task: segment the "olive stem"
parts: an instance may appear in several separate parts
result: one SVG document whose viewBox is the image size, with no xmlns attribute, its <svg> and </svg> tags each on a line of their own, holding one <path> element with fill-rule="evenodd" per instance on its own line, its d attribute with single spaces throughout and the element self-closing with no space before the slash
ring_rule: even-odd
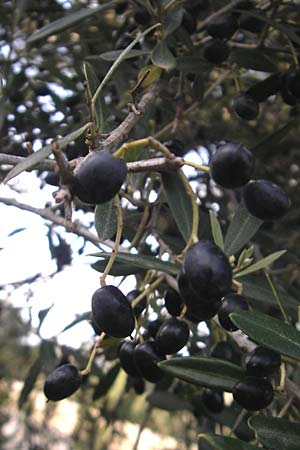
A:
<svg viewBox="0 0 300 450">
<path fill-rule="evenodd" d="M 132 308 L 133 308 L 147 295 L 151 292 L 164 280 L 164 276 L 162 276 L 158 278 L 151 284 L 150 284 L 148 288 L 143 291 L 140 295 L 136 297 L 134 301 L 132 303 Z"/>
<path fill-rule="evenodd" d="M 293 45 L 291 41 L 287 35 L 284 35 L 285 39 L 287 40 L 290 51 L 295 67 L 299 67 L 298 58 L 297 59 L 297 54 Z"/>
<path fill-rule="evenodd" d="M 179 319 L 183 319 L 187 311 L 187 307 L 186 303 L 183 307 L 183 308 L 179 316 Z"/>
<path fill-rule="evenodd" d="M 87 364 L 86 368 L 80 371 L 81 376 L 88 375 L 91 371 L 93 363 L 94 360 L 98 350 L 105 336 L 105 334 L 106 333 L 102 332 L 98 339 L 97 339 L 95 343 L 92 351 Z"/>
<path fill-rule="evenodd" d="M 196 163 L 188 161 L 187 162 L 184 158 L 183 161 L 184 165 L 187 165 L 192 167 L 200 171 L 202 171 L 208 173 L 209 173 L 209 168 L 208 166 L 200 165 Z"/>
<path fill-rule="evenodd" d="M 100 283 L 102 287 L 106 285 L 105 280 L 111 269 L 115 260 L 120 244 L 123 226 L 122 208 L 121 207 L 119 197 L 117 194 L 114 198 L 114 205 L 116 213 L 117 223 L 117 229 L 115 242 L 109 260 L 101 277 L 100 278 Z"/>
<path fill-rule="evenodd" d="M 125 153 L 127 151 L 133 149 L 137 149 L 140 147 L 145 147 L 150 144 L 148 138 L 142 138 L 144 139 L 135 140 L 131 142 L 123 144 L 122 146 L 113 153 L 113 156 L 118 158 L 122 157 Z"/>
<path fill-rule="evenodd" d="M 286 375 L 285 364 L 283 363 L 281 363 L 280 368 L 280 380 L 279 384 L 278 389 L 279 392 L 283 392 L 285 388 L 285 381 Z"/>
<path fill-rule="evenodd" d="M 291 405 L 294 399 L 293 395 L 292 397 L 291 395 L 288 400 L 284 405 L 281 410 L 278 414 L 277 416 L 278 418 L 282 418 L 286 413 Z"/>
<path fill-rule="evenodd" d="M 236 288 L 237 286 L 237 294 L 240 295 L 242 294 L 243 289 L 243 285 L 240 281 L 239 283 L 238 281 L 233 279 L 232 282 L 232 283 Z"/>
<path fill-rule="evenodd" d="M 230 432 L 229 436 L 230 438 L 235 431 L 247 413 L 248 412 L 244 409 L 242 409 L 242 410 L 239 414 Z"/>
<path fill-rule="evenodd" d="M 137 435 L 136 440 L 132 448 L 132 450 L 138 450 L 138 447 L 141 435 L 150 417 L 152 410 L 152 406 L 150 405 L 146 408 L 145 414 L 140 425 L 140 427 Z"/>
<path fill-rule="evenodd" d="M 283 307 L 282 303 L 278 294 L 273 283 L 269 274 L 265 271 L 264 270 L 265 275 L 270 286 L 273 294 L 277 302 L 279 308 L 286 323 L 289 323 L 289 321 L 286 313 Z"/>
<path fill-rule="evenodd" d="M 192 244 L 198 242 L 198 236 L 199 218 L 199 214 L 198 205 L 196 199 L 196 195 L 191 187 L 189 182 L 187 178 L 182 171 L 178 171 L 179 175 L 184 185 L 186 191 L 189 197 L 191 202 L 193 218 L 192 221 L 192 228 L 190 237 L 187 243 L 185 248 L 183 249 L 182 254 L 184 255 L 189 248 L 190 248 Z"/>
</svg>

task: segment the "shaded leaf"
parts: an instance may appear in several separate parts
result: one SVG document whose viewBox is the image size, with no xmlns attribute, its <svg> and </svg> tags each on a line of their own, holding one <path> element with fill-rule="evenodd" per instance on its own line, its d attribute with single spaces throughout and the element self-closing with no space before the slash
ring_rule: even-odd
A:
<svg viewBox="0 0 300 450">
<path fill-rule="evenodd" d="M 96 400 L 106 394 L 107 394 L 110 388 L 116 379 L 119 373 L 120 369 L 120 364 L 116 364 L 109 370 L 105 376 L 101 378 L 98 384 L 95 388 L 93 395 L 93 400 Z"/>
<path fill-rule="evenodd" d="M 257 447 L 249 444 L 242 441 L 238 439 L 228 437 L 220 436 L 213 434 L 200 434 L 199 437 L 199 441 L 204 440 L 208 442 L 211 446 L 213 449 L 220 450 L 254 450 L 259 448 Z"/>
<path fill-rule="evenodd" d="M 278 251 L 271 254 L 257 262 L 251 265 L 245 269 L 239 272 L 235 275 L 235 278 L 241 277 L 248 274 L 252 273 L 265 268 L 272 264 L 272 263 L 278 259 L 285 253 L 286 253 L 286 250 L 281 250 L 283 251 Z"/>
<path fill-rule="evenodd" d="M 65 30 L 98 13 L 106 10 L 114 6 L 116 2 L 110 2 L 95 8 L 87 8 L 74 12 L 66 12 L 65 16 L 55 21 L 48 24 L 32 34 L 27 40 L 27 44 L 35 44 L 41 40 L 45 39 L 50 36 L 56 34 Z"/>
<path fill-rule="evenodd" d="M 137 255 L 129 253 L 122 252 L 118 252 L 116 256 L 116 262 L 130 265 L 135 266 L 140 269 L 144 269 L 149 270 L 151 269 L 164 272 L 173 275 L 177 275 L 179 268 L 174 264 L 170 262 L 159 260 L 161 259 L 151 256 Z M 91 255 L 103 258 L 106 260 L 110 258 L 111 253 L 102 252 Z"/>
<path fill-rule="evenodd" d="M 79 315 L 69 324 L 66 326 L 64 328 L 60 333 L 60 334 L 68 330 L 79 323 L 83 321 L 89 321 L 91 318 L 91 312 L 89 311 L 87 312 L 85 312 Z"/>
<path fill-rule="evenodd" d="M 224 247 L 226 255 L 230 256 L 236 253 L 244 247 L 255 234 L 263 223 L 263 221 L 251 215 L 243 204 L 244 203 L 240 203 L 230 224 L 226 234 L 225 239 Z"/>
<path fill-rule="evenodd" d="M 233 322 L 248 336 L 254 341 L 260 344 L 270 348 L 293 358 L 300 359 L 300 332 L 296 330 L 293 326 L 282 321 L 265 314 L 257 312 L 244 311 L 239 313 L 231 313 L 230 316 Z"/>
<path fill-rule="evenodd" d="M 126 276 L 134 274 L 143 273 L 145 272 L 145 269 L 137 266 L 124 263 L 114 262 L 114 263 L 110 271 L 110 275 L 115 276 Z M 103 273 L 107 264 L 107 259 L 103 260 L 100 260 L 95 263 L 91 264 L 91 267 L 97 271 L 101 273 Z"/>
<path fill-rule="evenodd" d="M 175 221 L 182 235 L 187 243 L 191 235 L 192 227 L 193 215 L 191 202 L 190 198 L 187 193 L 184 185 L 179 173 L 168 172 L 164 172 L 161 176 L 164 191 L 171 211 Z"/>
<path fill-rule="evenodd" d="M 199 56 L 181 56 L 177 58 L 177 69 L 180 71 L 188 73 L 196 73 L 203 74 L 210 66 L 207 62 L 203 61 Z"/>
<path fill-rule="evenodd" d="M 254 152 L 257 152 L 257 154 L 261 153 L 262 151 L 264 155 L 269 148 L 273 153 L 274 149 L 273 146 L 279 144 L 287 135 L 291 129 L 295 126 L 297 122 L 296 123 L 295 119 L 291 119 L 291 120 L 281 127 L 280 127 L 273 132 L 268 135 L 257 144 L 253 147 L 250 149 Z"/>
<path fill-rule="evenodd" d="M 173 33 L 181 24 L 184 12 L 185 11 L 181 8 L 180 8 L 175 11 L 172 11 L 168 13 L 164 16 L 163 28 L 164 32 L 164 36 L 167 36 Z"/>
<path fill-rule="evenodd" d="M 48 144 L 41 149 L 33 153 L 19 163 L 9 172 L 5 178 L 4 183 L 8 182 L 10 180 L 18 175 L 24 171 L 32 168 L 41 162 L 49 156 L 52 152 L 51 148 L 51 144 Z M 57 140 L 60 148 L 63 148 L 83 134 L 87 129 L 91 125 L 88 123 L 64 137 Z"/>
<path fill-rule="evenodd" d="M 161 40 L 161 41 L 157 43 L 152 52 L 151 59 L 153 63 L 154 64 L 159 67 L 166 70 L 170 70 L 174 68 L 176 65 L 176 59 L 172 53 L 169 49 L 165 40 Z"/>
<path fill-rule="evenodd" d="M 226 391 L 231 392 L 235 384 L 242 379 L 245 374 L 242 368 L 226 361 L 215 358 L 203 357 L 186 357 L 182 358 L 173 358 L 169 360 L 163 361 L 158 364 L 161 369 L 171 375 L 188 382 L 198 385 L 213 388 L 217 388 Z"/>
<path fill-rule="evenodd" d="M 159 408 L 165 410 L 169 411 L 188 410 L 192 410 L 193 408 L 191 404 L 187 401 L 181 398 L 177 395 L 173 393 L 166 391 L 162 391 L 156 390 L 149 394 L 146 399 L 150 404 L 151 406 Z"/>
<path fill-rule="evenodd" d="M 88 89 L 91 97 L 92 98 L 96 91 L 100 83 L 98 78 L 92 66 L 88 63 L 84 63 L 84 71 Z M 98 132 L 101 133 L 103 130 L 103 120 L 104 122 L 103 113 L 103 101 L 101 96 L 98 96 L 94 103 L 94 110 L 96 126 Z"/>
<path fill-rule="evenodd" d="M 224 243 L 222 231 L 220 224 L 216 215 L 214 212 L 210 210 L 209 213 L 210 214 L 211 228 L 214 241 L 215 244 L 223 251 L 224 251 Z"/>
<path fill-rule="evenodd" d="M 112 199 L 111 201 L 96 205 L 94 219 L 94 223 L 98 236 L 101 241 L 104 241 L 111 238 L 116 233 L 117 229 L 117 223 L 114 205 L 114 200 Z"/>
<path fill-rule="evenodd" d="M 249 424 L 256 434 L 257 440 L 265 447 L 270 450 L 276 450 L 280 449 L 287 450 L 298 450 L 300 441 L 300 422 L 293 422 L 280 418 L 257 415 L 250 418 L 249 420 Z"/>
<path fill-rule="evenodd" d="M 99 55 L 91 55 L 86 57 L 86 59 L 92 60 L 93 59 L 102 59 L 106 61 L 110 61 L 111 62 L 116 60 L 122 53 L 124 49 L 120 49 L 122 50 L 117 50 L 105 52 Z M 150 52 L 145 50 L 140 50 L 132 49 L 127 53 L 123 59 L 123 60 L 130 59 L 138 57 L 145 56 L 150 54 Z"/>
<path fill-rule="evenodd" d="M 18 401 L 18 405 L 19 409 L 21 409 L 24 403 L 25 403 L 34 387 L 38 377 L 41 371 L 41 360 L 39 355 L 38 357 L 32 365 L 29 370 L 26 376 L 23 387 L 19 396 Z"/>
<path fill-rule="evenodd" d="M 269 304 L 278 305 L 271 290 L 269 285 L 266 280 L 257 279 L 257 277 L 249 276 L 245 276 L 242 281 L 243 287 L 243 294 L 248 298 L 260 301 L 264 303 Z M 298 305 L 298 301 L 284 290 L 276 285 L 277 292 L 282 302 L 284 307 L 293 307 L 296 309 Z"/>
<path fill-rule="evenodd" d="M 247 49 L 235 48 L 231 50 L 231 54 L 230 56 L 231 62 L 237 63 L 241 67 L 248 69 L 252 69 L 254 70 L 268 72 L 268 73 L 273 72 L 278 72 L 278 67 L 274 63 L 274 58 L 272 61 L 272 58 L 266 54 L 260 49 Z"/>
<path fill-rule="evenodd" d="M 275 73 L 262 81 L 255 84 L 249 88 L 246 92 L 246 94 L 250 95 L 255 101 L 259 102 L 263 102 L 269 97 L 277 93 L 281 88 L 282 82 L 282 78 L 281 73 Z"/>
</svg>

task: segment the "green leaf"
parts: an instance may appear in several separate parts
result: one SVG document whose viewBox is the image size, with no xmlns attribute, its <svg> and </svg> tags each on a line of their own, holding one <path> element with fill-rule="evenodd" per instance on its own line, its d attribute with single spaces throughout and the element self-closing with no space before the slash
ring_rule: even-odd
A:
<svg viewBox="0 0 300 450">
<path fill-rule="evenodd" d="M 230 392 L 231 392 L 235 384 L 245 376 L 244 370 L 240 367 L 226 361 L 215 358 L 203 357 L 183 357 L 175 358 L 158 363 L 160 368 L 169 374 L 183 380 L 194 384 L 211 388 L 215 388 Z"/>
<path fill-rule="evenodd" d="M 73 321 L 63 328 L 63 330 L 58 334 L 60 334 L 68 330 L 79 323 L 83 321 L 87 321 L 91 320 L 91 312 L 89 311 L 87 312 L 85 312 L 79 315 Z"/>
<path fill-rule="evenodd" d="M 249 444 L 242 441 L 238 439 L 227 437 L 220 436 L 213 434 L 200 434 L 199 437 L 199 441 L 204 440 L 208 442 L 214 450 L 255 450 L 259 448 L 257 447 Z"/>
<path fill-rule="evenodd" d="M 221 227 L 216 215 L 213 211 L 210 210 L 209 212 L 210 216 L 211 226 L 212 233 L 215 244 L 223 251 L 224 251 L 224 243 L 222 231 Z"/>
<path fill-rule="evenodd" d="M 101 241 L 104 241 L 111 238 L 115 234 L 117 230 L 117 223 L 114 205 L 114 201 L 113 199 L 110 201 L 102 204 L 96 205 L 95 212 L 94 223 L 98 236 Z"/>
<path fill-rule="evenodd" d="M 92 66 L 88 63 L 84 63 L 84 71 L 90 96 L 92 98 L 96 91 L 100 83 L 98 78 Z M 97 130 L 99 133 L 103 132 L 103 120 L 104 122 L 103 115 L 103 100 L 101 96 L 97 96 L 99 97 L 95 101 L 94 106 L 94 110 L 96 126 Z"/>
<path fill-rule="evenodd" d="M 161 41 L 157 43 L 152 52 L 151 59 L 153 63 L 154 64 L 159 67 L 166 70 L 170 70 L 176 67 L 176 59 L 168 47 L 165 40 L 161 40 Z"/>
<path fill-rule="evenodd" d="M 231 223 L 230 224 L 226 234 L 225 239 L 224 247 L 226 255 L 230 256 L 236 253 L 244 247 L 255 234 L 261 225 L 262 225 L 263 221 L 251 215 L 247 210 L 245 206 L 241 203 L 238 207 Z"/>
<path fill-rule="evenodd" d="M 110 271 L 110 275 L 115 276 L 126 276 L 141 273 L 145 273 L 145 269 L 137 266 L 118 262 L 115 261 Z M 107 259 L 103 260 L 100 260 L 95 263 L 91 264 L 91 267 L 97 271 L 101 273 L 103 273 L 107 264 Z"/>
<path fill-rule="evenodd" d="M 299 450 L 300 436 L 300 422 L 293 422 L 280 418 L 257 415 L 250 418 L 249 421 L 249 426 L 255 431 L 257 440 L 265 447 L 270 450 L 276 450 L 280 449 L 285 450 Z"/>
<path fill-rule="evenodd" d="M 191 202 L 190 198 L 187 193 L 184 185 L 180 176 L 178 172 L 164 172 L 161 176 L 163 188 L 166 196 L 167 201 L 175 221 L 182 235 L 187 243 L 191 235 L 192 227 L 193 215 Z"/>
<path fill-rule="evenodd" d="M 37 380 L 38 377 L 41 371 L 41 360 L 39 355 L 38 357 L 34 362 L 30 368 L 26 376 L 23 387 L 19 396 L 18 401 L 18 406 L 20 410 L 26 401 L 29 395 L 33 389 Z"/>
<path fill-rule="evenodd" d="M 164 36 L 167 36 L 173 33 L 181 24 L 184 12 L 185 11 L 181 8 L 174 11 L 172 11 L 164 16 L 163 27 L 164 32 Z"/>
<path fill-rule="evenodd" d="M 211 65 L 204 61 L 198 56 L 181 56 L 177 58 L 177 69 L 180 71 L 188 73 L 195 73 L 202 74 L 206 72 Z"/>
<path fill-rule="evenodd" d="M 243 287 L 243 295 L 248 298 L 252 299 L 268 304 L 276 305 L 278 306 L 270 287 L 266 280 L 251 276 L 245 276 L 242 281 Z M 283 289 L 277 286 L 276 287 L 277 291 L 280 298 L 285 308 L 286 307 L 292 307 L 296 310 L 298 305 L 298 301 L 290 295 Z"/>
<path fill-rule="evenodd" d="M 123 53 L 124 49 L 120 49 L 122 50 L 117 50 L 105 52 L 99 55 L 94 55 L 88 56 L 85 58 L 91 60 L 94 59 L 102 59 L 110 62 L 114 61 Z M 151 52 L 144 50 L 138 50 L 132 49 L 127 53 L 123 59 L 123 60 L 149 55 L 150 53 Z"/>
<path fill-rule="evenodd" d="M 16 165 L 7 175 L 4 180 L 4 183 L 6 183 L 10 180 L 18 175 L 22 172 L 26 170 L 31 169 L 44 160 L 50 155 L 52 151 L 51 148 L 51 144 L 48 144 L 41 149 L 33 153 Z M 63 148 L 83 134 L 87 129 L 91 125 L 88 123 L 83 126 L 57 141 L 60 148 Z"/>
<path fill-rule="evenodd" d="M 32 34 L 27 40 L 27 44 L 35 44 L 41 40 L 43 40 L 50 36 L 61 32 L 79 23 L 89 17 L 113 7 L 117 3 L 114 1 L 110 2 L 95 8 L 87 8 L 74 12 L 66 12 L 65 16 L 55 21 L 48 24 Z"/>
<path fill-rule="evenodd" d="M 151 256 L 138 255 L 129 253 L 122 252 L 118 252 L 115 262 L 120 263 L 127 264 L 135 266 L 140 269 L 150 270 L 150 269 L 159 271 L 173 275 L 177 275 L 180 268 L 171 262 L 163 261 L 158 258 Z M 111 253 L 102 252 L 91 255 L 106 259 L 110 259 Z"/>
<path fill-rule="evenodd" d="M 269 73 L 278 71 L 278 67 L 274 63 L 274 57 L 272 61 L 271 57 L 266 54 L 260 49 L 247 49 L 235 48 L 231 50 L 230 58 L 231 62 L 235 63 L 244 68 L 267 72 Z"/>
<path fill-rule="evenodd" d="M 181 398 L 177 395 L 167 391 L 156 390 L 154 391 L 146 397 L 147 401 L 149 402 L 151 406 L 159 408 L 165 410 L 169 411 L 188 410 L 193 410 L 192 404 L 187 401 Z"/>
<path fill-rule="evenodd" d="M 296 330 L 293 326 L 282 321 L 262 313 L 256 312 L 245 311 L 238 313 L 231 313 L 230 316 L 233 322 L 248 336 L 254 341 L 288 356 L 296 359 L 300 359 L 300 332 Z"/>
<path fill-rule="evenodd" d="M 283 251 L 278 251 L 271 254 L 257 262 L 251 265 L 245 269 L 239 272 L 235 275 L 235 278 L 241 277 L 248 274 L 252 273 L 265 268 L 272 264 L 272 263 L 278 259 L 285 253 L 286 253 L 286 250 L 281 250 Z"/>
<path fill-rule="evenodd" d="M 259 142 L 255 146 L 250 149 L 254 152 L 261 155 L 262 154 L 265 156 L 267 152 L 274 152 L 274 145 L 278 145 L 288 134 L 289 132 L 297 123 L 296 119 L 291 119 L 291 120 L 281 127 L 280 127 L 273 132 L 269 134 Z"/>
</svg>

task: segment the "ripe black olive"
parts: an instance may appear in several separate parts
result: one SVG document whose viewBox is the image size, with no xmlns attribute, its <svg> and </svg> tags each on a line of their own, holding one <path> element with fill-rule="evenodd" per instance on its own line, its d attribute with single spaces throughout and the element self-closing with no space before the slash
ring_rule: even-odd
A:
<svg viewBox="0 0 300 450">
<path fill-rule="evenodd" d="M 142 313 L 145 309 L 147 305 L 147 296 L 145 296 L 133 309 L 135 316 L 138 318 Z M 132 303 L 141 293 L 142 292 L 137 289 L 134 289 L 127 294 L 127 299 Z"/>
<path fill-rule="evenodd" d="M 126 178 L 127 172 L 127 165 L 123 159 L 113 157 L 109 152 L 103 151 L 94 152 L 87 157 L 75 174 L 75 179 L 72 188 L 72 193 L 78 197 L 82 202 L 93 204 L 99 204 L 104 203 L 112 199 L 117 194 Z"/>
<path fill-rule="evenodd" d="M 271 221 L 278 220 L 286 214 L 289 208 L 290 204 L 289 198 L 283 189 L 278 185 L 267 180 L 258 180 L 249 182 L 243 190 L 243 197 L 245 205 L 249 212 L 254 216 L 266 221 Z"/>
<path fill-rule="evenodd" d="M 236 114 L 241 118 L 247 120 L 252 120 L 256 119 L 259 113 L 259 104 L 248 94 L 241 94 L 234 98 L 233 103 L 233 108 Z"/>
<path fill-rule="evenodd" d="M 146 341 L 146 342 L 139 344 L 135 347 L 134 353 L 134 357 L 135 363 L 139 371 L 141 376 L 148 381 L 155 383 L 159 381 L 163 376 L 163 371 L 156 364 L 164 359 L 161 355 L 159 355 L 156 349 L 154 341 Z"/>
<path fill-rule="evenodd" d="M 108 335 L 119 338 L 131 335 L 135 325 L 135 320 L 132 308 L 130 303 L 123 293 L 115 286 L 108 285 L 96 290 L 92 297 L 92 310 L 93 318 L 99 328 Z"/>
<path fill-rule="evenodd" d="M 241 361 L 241 354 L 238 348 L 234 346 L 234 345 L 227 341 L 219 341 L 212 346 L 209 353 L 210 356 L 216 358 L 225 360 L 233 363 L 239 365 Z"/>
<path fill-rule="evenodd" d="M 252 153 L 246 147 L 241 144 L 228 143 L 218 147 L 216 151 L 213 155 L 210 162 L 210 173 L 213 180 L 222 187 L 232 189 L 238 188 L 248 183 L 253 173 L 254 167 L 254 158 Z"/>
<path fill-rule="evenodd" d="M 138 377 L 141 375 L 140 374 L 135 364 L 134 357 L 134 350 L 137 344 L 131 341 L 125 341 L 121 343 L 121 344 L 118 351 L 118 356 L 120 360 L 121 365 L 125 372 L 133 377 Z"/>
<path fill-rule="evenodd" d="M 246 377 L 234 385 L 233 392 L 233 397 L 238 404 L 247 410 L 253 411 L 257 411 L 265 408 L 272 402 L 273 398 L 273 389 L 272 385 L 269 380 L 265 378 L 253 377 Z"/>
<path fill-rule="evenodd" d="M 205 44 L 203 48 L 203 55 L 205 59 L 213 64 L 220 65 L 225 61 L 226 61 L 229 55 L 230 51 L 230 50 L 226 42 L 220 39 L 212 39 Z"/>
<path fill-rule="evenodd" d="M 159 329 L 155 338 L 155 343 L 157 351 L 161 354 L 172 354 L 177 352 L 181 349 L 187 344 L 189 337 L 189 328 L 186 322 L 185 322 L 174 317 L 164 321 Z"/>
<path fill-rule="evenodd" d="M 81 384 L 81 375 L 78 369 L 74 365 L 70 364 L 65 364 L 60 366 L 47 376 L 44 386 L 44 393 L 48 400 L 57 401 L 61 400 L 70 396 L 78 390 Z"/>
<path fill-rule="evenodd" d="M 168 312 L 171 316 L 178 316 L 181 314 L 184 304 L 182 299 L 178 292 L 173 289 L 169 288 L 166 292 L 164 297 L 165 305 L 166 308 Z"/>
<path fill-rule="evenodd" d="M 277 371 L 278 371 L 281 364 L 281 357 L 279 353 L 271 349 L 267 348 L 263 346 L 258 346 L 251 352 L 246 356 L 245 361 L 246 368 L 247 374 L 251 376 L 262 377 L 267 377 L 273 375 Z"/>
<path fill-rule="evenodd" d="M 210 389 L 206 389 L 203 393 L 201 398 L 204 405 L 207 409 L 207 410 L 212 412 L 215 413 L 220 413 L 223 411 L 224 407 L 224 402 L 223 393 L 221 392 Z"/>
<path fill-rule="evenodd" d="M 248 304 L 246 300 L 243 296 L 233 293 L 225 296 L 220 306 L 218 313 L 218 318 L 220 323 L 223 328 L 229 331 L 235 331 L 239 329 L 232 321 L 229 315 L 234 312 L 245 311 L 249 310 Z"/>
<path fill-rule="evenodd" d="M 226 15 L 221 15 L 212 20 L 208 25 L 206 29 L 207 32 L 212 38 L 230 39 L 235 32 L 238 28 L 238 22 L 235 16 L 231 14 Z"/>
</svg>

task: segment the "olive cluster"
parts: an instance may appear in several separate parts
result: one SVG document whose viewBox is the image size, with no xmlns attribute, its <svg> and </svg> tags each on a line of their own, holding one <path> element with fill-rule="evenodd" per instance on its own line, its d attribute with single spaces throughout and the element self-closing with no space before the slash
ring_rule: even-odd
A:
<svg viewBox="0 0 300 450">
<path fill-rule="evenodd" d="M 290 203 L 288 196 L 282 188 L 276 184 L 268 180 L 251 180 L 254 170 L 254 157 L 250 150 L 240 144 L 232 143 L 228 143 L 219 146 L 213 155 L 210 162 L 210 174 L 212 179 L 220 186 L 227 189 L 232 189 L 243 188 L 242 193 L 245 206 L 252 215 L 264 221 L 273 221 L 279 219 L 285 215 L 289 209 Z"/>
</svg>

